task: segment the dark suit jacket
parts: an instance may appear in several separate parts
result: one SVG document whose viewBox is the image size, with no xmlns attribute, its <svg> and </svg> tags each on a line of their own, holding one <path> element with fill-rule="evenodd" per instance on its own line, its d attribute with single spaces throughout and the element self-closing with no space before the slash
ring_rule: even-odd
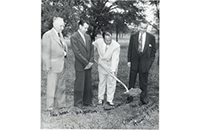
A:
<svg viewBox="0 0 200 130">
<path fill-rule="evenodd" d="M 139 55 L 138 47 L 139 41 L 138 43 L 139 32 L 135 32 L 137 33 L 131 35 L 129 43 L 128 52 L 128 62 L 131 62 L 131 70 L 135 70 L 136 71 L 138 70 L 138 66 L 140 65 L 143 73 L 148 72 L 155 58 L 156 49 L 155 38 L 154 36 L 147 32 L 146 33 L 146 39 L 144 48 L 142 53 L 140 54 Z"/>
<path fill-rule="evenodd" d="M 90 36 L 86 34 L 84 35 L 85 37 L 86 43 L 86 47 L 85 44 L 81 36 L 78 31 L 72 35 L 70 39 L 71 44 L 73 52 L 74 52 L 75 58 L 75 70 L 80 71 L 84 71 L 84 69 L 87 65 L 89 62 L 93 62 L 94 58 L 94 48 L 92 44 Z"/>
</svg>

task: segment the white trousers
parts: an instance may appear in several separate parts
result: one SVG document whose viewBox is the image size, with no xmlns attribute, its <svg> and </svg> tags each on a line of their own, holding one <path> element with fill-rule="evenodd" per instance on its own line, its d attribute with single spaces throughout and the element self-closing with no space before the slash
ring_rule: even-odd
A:
<svg viewBox="0 0 200 130">
<path fill-rule="evenodd" d="M 113 100 L 116 87 L 116 80 L 111 76 L 107 74 L 105 74 L 99 73 L 99 77 L 98 92 L 98 99 L 100 100 L 104 100 L 105 89 L 107 88 L 107 100 L 108 102 L 112 102 Z"/>
</svg>

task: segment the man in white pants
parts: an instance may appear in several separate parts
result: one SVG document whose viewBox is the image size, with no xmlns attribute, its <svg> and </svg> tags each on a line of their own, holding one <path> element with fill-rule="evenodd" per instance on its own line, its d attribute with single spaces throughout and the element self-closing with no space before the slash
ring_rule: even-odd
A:
<svg viewBox="0 0 200 130">
<path fill-rule="evenodd" d="M 105 69 L 110 72 L 114 75 L 116 76 L 117 74 L 119 59 L 120 49 L 120 45 L 116 41 L 112 40 L 112 35 L 108 32 L 103 32 L 102 37 L 104 38 L 100 38 L 96 40 L 93 44 L 95 48 L 95 50 L 97 49 L 99 55 L 99 59 L 98 62 L 101 66 L 98 66 L 99 77 L 98 94 L 98 103 L 99 105 L 103 105 L 104 100 L 104 96 L 106 87 L 107 87 L 107 104 L 111 106 L 114 106 L 113 100 L 116 87 L 116 80 L 111 76 L 104 70 Z M 104 69 L 102 67 L 103 65 Z"/>
</svg>

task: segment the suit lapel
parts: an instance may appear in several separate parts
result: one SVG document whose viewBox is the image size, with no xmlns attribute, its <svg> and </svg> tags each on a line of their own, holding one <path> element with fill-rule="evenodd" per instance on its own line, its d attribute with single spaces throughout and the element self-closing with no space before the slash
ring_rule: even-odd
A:
<svg viewBox="0 0 200 130">
<path fill-rule="evenodd" d="M 52 36 L 55 41 L 62 47 L 62 46 L 59 39 L 53 29 L 51 32 L 51 34 Z"/>
<path fill-rule="evenodd" d="M 89 40 L 87 36 L 84 34 L 85 39 L 86 43 L 86 49 L 89 50 L 90 48 Z"/>
<path fill-rule="evenodd" d="M 136 33 L 134 40 L 135 38 L 135 43 L 134 41 L 135 45 L 135 48 L 139 55 L 138 47 L 139 43 L 138 41 L 139 37 L 139 32 L 138 30 L 137 35 Z"/>
<path fill-rule="evenodd" d="M 77 35 L 79 40 L 85 49 L 86 49 L 87 43 L 87 41 L 85 37 L 86 43 L 86 47 L 84 41 L 79 32 L 77 32 Z"/>
</svg>

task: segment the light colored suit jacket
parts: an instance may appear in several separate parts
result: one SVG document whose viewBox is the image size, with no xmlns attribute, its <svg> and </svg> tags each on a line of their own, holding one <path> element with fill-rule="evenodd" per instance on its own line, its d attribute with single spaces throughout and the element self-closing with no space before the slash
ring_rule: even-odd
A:
<svg viewBox="0 0 200 130">
<path fill-rule="evenodd" d="M 64 51 L 68 52 L 68 49 L 66 43 L 65 43 L 62 35 L 62 33 L 60 39 L 56 34 L 52 27 L 52 29 L 48 31 L 43 35 L 42 42 L 42 54 L 43 66 L 43 70 L 49 70 L 49 68 L 52 72 L 59 73 L 63 70 L 64 64 Z M 61 43 L 62 41 L 62 45 Z"/>
<path fill-rule="evenodd" d="M 97 49 L 99 56 L 99 58 L 98 63 L 102 65 L 106 70 L 114 72 L 117 72 L 118 70 L 119 57 L 120 51 L 120 44 L 113 40 L 112 41 L 108 48 L 106 52 L 105 51 L 105 47 L 103 47 L 107 44 L 105 44 L 103 38 L 101 38 L 97 39 L 94 43 L 93 41 L 93 44 Z M 106 74 L 107 74 L 107 72 L 99 66 L 98 65 L 98 69 L 99 73 Z"/>
</svg>

